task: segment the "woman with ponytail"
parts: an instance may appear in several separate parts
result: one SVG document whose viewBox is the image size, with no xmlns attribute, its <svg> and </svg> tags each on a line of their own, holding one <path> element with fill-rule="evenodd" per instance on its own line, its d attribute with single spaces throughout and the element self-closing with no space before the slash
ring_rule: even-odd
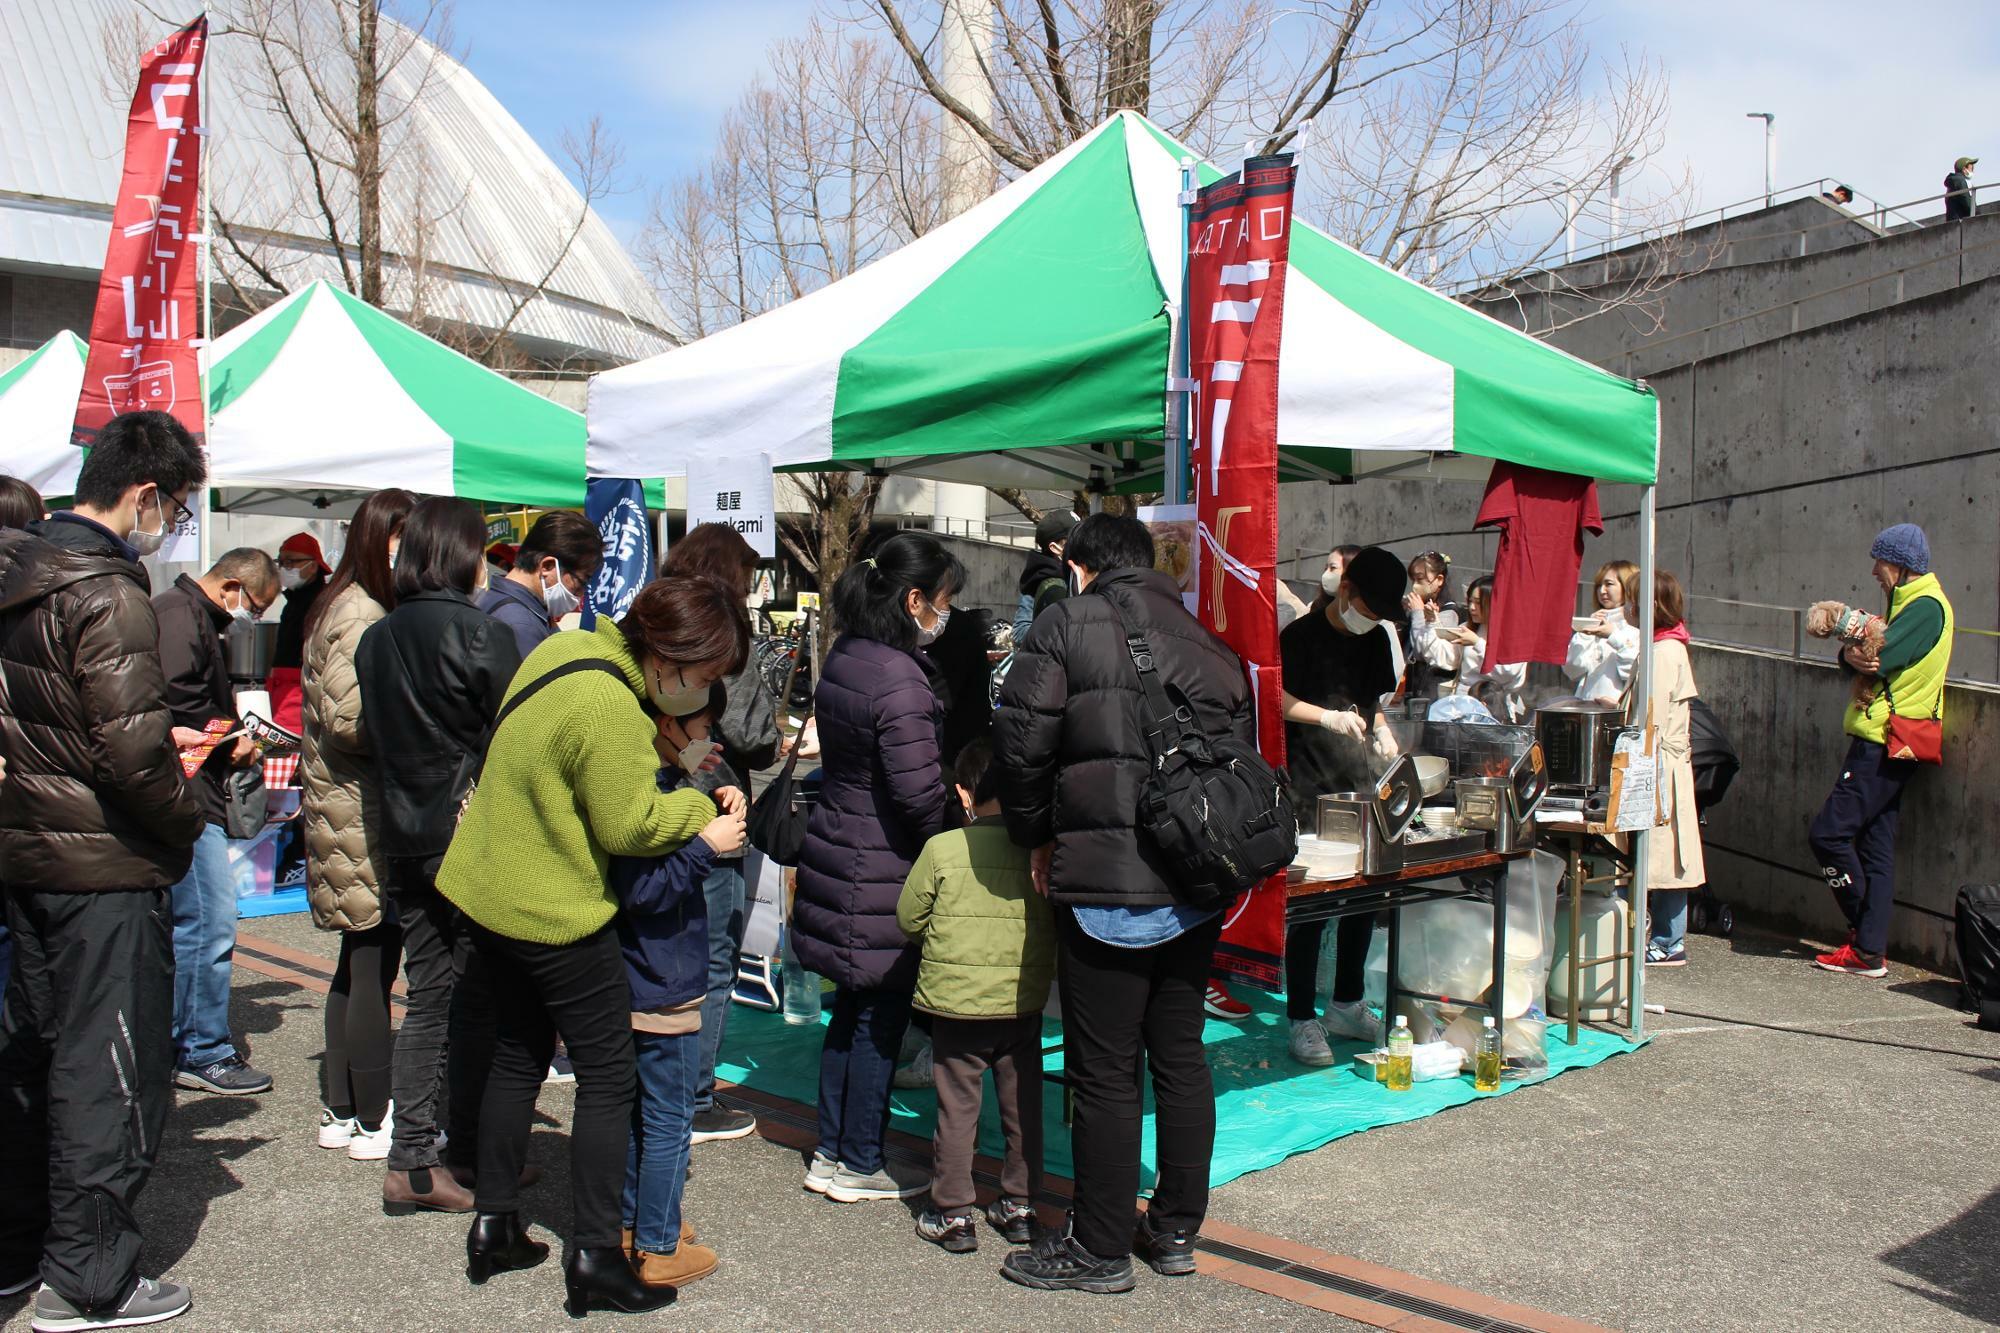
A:
<svg viewBox="0 0 2000 1333">
<path fill-rule="evenodd" d="M 951 802 L 940 765 L 942 713 L 921 647 L 941 636 L 966 572 L 949 551 L 927 534 L 904 532 L 891 536 L 841 576 L 831 596 L 840 635 L 829 652 L 814 698 L 824 762 L 819 797 L 812 810 L 799 866 L 790 940 L 800 964 L 836 983 L 822 1055 L 818 1107 L 819 1141 L 804 1187 L 841 1203 L 909 1197 L 925 1191 L 926 1176 L 890 1168 L 883 1155 L 894 1069 L 911 1011 L 920 951 L 898 925 L 896 911 L 905 878 L 928 838 L 944 829 Z"/>
</svg>

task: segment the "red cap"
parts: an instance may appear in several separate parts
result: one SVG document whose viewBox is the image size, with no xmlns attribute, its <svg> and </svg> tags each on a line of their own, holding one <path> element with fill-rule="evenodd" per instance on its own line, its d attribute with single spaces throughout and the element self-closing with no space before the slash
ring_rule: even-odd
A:
<svg viewBox="0 0 2000 1333">
<path fill-rule="evenodd" d="M 315 562 L 322 573 L 331 573 L 330 567 L 326 564 L 320 545 L 312 535 L 302 532 L 287 538 L 282 544 L 279 551 L 280 556 L 308 556 Z"/>
</svg>

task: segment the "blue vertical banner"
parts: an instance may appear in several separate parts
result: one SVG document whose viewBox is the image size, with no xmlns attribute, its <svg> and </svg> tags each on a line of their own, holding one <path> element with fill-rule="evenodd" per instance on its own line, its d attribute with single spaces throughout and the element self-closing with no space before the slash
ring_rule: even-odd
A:
<svg viewBox="0 0 2000 1333">
<path fill-rule="evenodd" d="M 589 588 L 581 618 L 583 628 L 591 628 L 599 612 L 615 619 L 623 616 L 640 590 L 654 575 L 654 563 L 650 528 L 641 481 L 627 478 L 589 478 L 583 514 L 599 528 L 603 549 L 603 561 Z"/>
</svg>

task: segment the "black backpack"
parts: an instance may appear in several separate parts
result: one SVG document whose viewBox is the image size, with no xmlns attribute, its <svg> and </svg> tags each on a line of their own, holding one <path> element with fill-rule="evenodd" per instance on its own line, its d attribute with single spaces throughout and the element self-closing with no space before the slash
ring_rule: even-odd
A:
<svg viewBox="0 0 2000 1333">
<path fill-rule="evenodd" d="M 2000 1031 L 2000 884 L 1969 884 L 1962 886 L 1957 896 L 1955 942 L 1961 975 L 1960 1008 L 1980 1014 L 1979 1027 Z"/>
<path fill-rule="evenodd" d="M 1704 811 L 1720 803 L 1740 769 L 1739 756 L 1714 713 L 1700 697 L 1690 699 L 1690 762 L 1694 779 L 1694 795 L 1697 809 Z"/>
<path fill-rule="evenodd" d="M 1141 725 L 1153 763 L 1140 792 L 1136 825 L 1165 863 L 1179 870 L 1172 884 L 1180 902 L 1199 909 L 1223 907 L 1286 868 L 1297 854 L 1297 829 L 1286 774 L 1273 768 L 1256 748 L 1228 734 L 1211 738 L 1200 729 L 1192 706 L 1182 691 L 1160 681 L 1151 649 L 1143 637 L 1132 632 L 1118 603 L 1106 596 L 1124 636 L 1141 688 Z"/>
</svg>

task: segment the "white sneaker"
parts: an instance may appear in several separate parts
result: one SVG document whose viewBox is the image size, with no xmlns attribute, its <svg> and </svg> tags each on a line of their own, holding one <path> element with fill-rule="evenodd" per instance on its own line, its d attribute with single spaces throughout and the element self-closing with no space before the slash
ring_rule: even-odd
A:
<svg viewBox="0 0 2000 1333">
<path fill-rule="evenodd" d="M 1324 1031 L 1334 1037 L 1358 1039 L 1373 1043 L 1380 1039 L 1380 1019 L 1376 1011 L 1364 1000 L 1349 1002 L 1330 1002 L 1326 1007 L 1321 1023 Z"/>
<path fill-rule="evenodd" d="M 379 1128 L 371 1133 L 357 1122 L 347 1153 L 352 1161 L 384 1161 L 389 1154 L 393 1138 L 393 1114 L 385 1114 Z"/>
<path fill-rule="evenodd" d="M 902 1089 L 935 1087 L 934 1057 L 932 1045 L 925 1045 L 908 1065 L 896 1070 L 892 1079 L 893 1086 Z"/>
<path fill-rule="evenodd" d="M 900 1164 L 893 1170 L 887 1165 L 880 1171 L 867 1175 L 857 1173 L 843 1166 L 838 1169 L 825 1192 L 827 1199 L 841 1203 L 906 1199 L 926 1192 L 930 1188 L 928 1176 L 903 1168 Z"/>
<path fill-rule="evenodd" d="M 1327 1040 L 1327 1034 L 1317 1019 L 1291 1021 L 1290 1054 L 1295 1061 L 1311 1067 L 1325 1067 L 1333 1064 L 1333 1055 Z"/>
<path fill-rule="evenodd" d="M 348 1148 L 359 1129 L 358 1119 L 337 1117 L 329 1109 L 322 1107 L 316 1143 L 321 1149 L 340 1150 Z"/>
</svg>

